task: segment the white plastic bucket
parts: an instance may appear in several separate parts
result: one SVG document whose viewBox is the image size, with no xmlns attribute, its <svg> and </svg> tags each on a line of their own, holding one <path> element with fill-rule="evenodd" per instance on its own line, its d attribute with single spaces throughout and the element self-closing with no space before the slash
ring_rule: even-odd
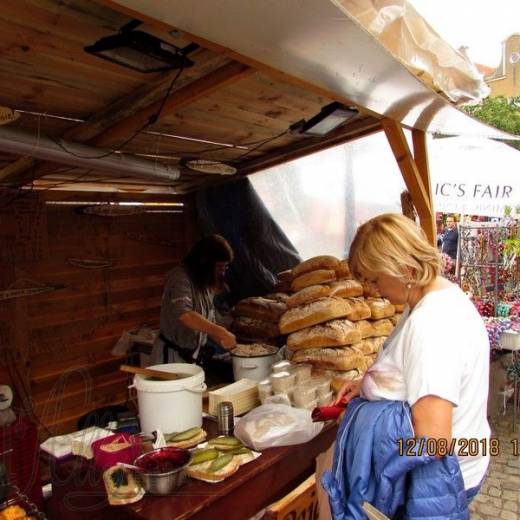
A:
<svg viewBox="0 0 520 520">
<path fill-rule="evenodd" d="M 198 365 L 183 363 L 172 363 L 149 366 L 150 369 L 191 375 L 182 379 L 167 381 L 160 381 L 150 380 L 140 375 L 135 376 L 133 385 L 137 391 L 141 431 L 150 432 L 160 429 L 163 433 L 181 432 L 193 427 L 200 427 L 202 423 L 202 395 L 206 388 L 204 371 Z"/>
</svg>

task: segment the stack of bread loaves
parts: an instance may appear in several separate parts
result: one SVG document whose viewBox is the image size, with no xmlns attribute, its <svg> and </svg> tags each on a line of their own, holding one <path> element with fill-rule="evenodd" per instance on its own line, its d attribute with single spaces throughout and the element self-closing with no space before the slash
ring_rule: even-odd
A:
<svg viewBox="0 0 520 520">
<path fill-rule="evenodd" d="M 287 300 L 287 311 L 281 316 L 279 324 L 281 333 L 288 334 L 287 347 L 292 354 L 292 361 L 296 363 L 310 363 L 316 369 L 327 371 L 327 375 L 350 379 L 360 377 L 373 362 L 378 351 L 394 327 L 390 318 L 395 315 L 395 307 L 387 300 L 373 295 L 365 299 L 363 286 L 351 277 L 347 262 L 339 260 L 332 256 L 318 256 L 305 261 L 293 268 L 291 287 L 293 293 Z"/>
<path fill-rule="evenodd" d="M 232 330 L 240 341 L 247 342 L 270 342 L 277 339 L 281 335 L 278 324 L 281 316 L 285 313 L 287 307 L 284 301 L 285 295 L 281 294 L 274 294 L 263 297 L 249 297 L 238 302 L 233 309 L 232 313 L 234 317 L 232 325 Z"/>
</svg>

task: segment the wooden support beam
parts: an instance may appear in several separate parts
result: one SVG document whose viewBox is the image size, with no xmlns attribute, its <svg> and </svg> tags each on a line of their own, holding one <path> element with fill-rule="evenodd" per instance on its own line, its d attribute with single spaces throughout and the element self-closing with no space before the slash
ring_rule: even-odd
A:
<svg viewBox="0 0 520 520">
<path fill-rule="evenodd" d="M 425 232 L 430 243 L 436 244 L 436 236 L 433 211 L 431 203 L 431 194 L 425 186 L 421 174 L 408 145 L 405 135 L 400 123 L 390 119 L 386 118 L 382 120 L 382 125 L 393 153 L 395 157 L 408 190 L 412 197 L 416 209 L 419 216 L 421 226 Z M 426 149 L 424 146 L 424 154 Z"/>
<path fill-rule="evenodd" d="M 332 132 L 327 136 L 323 138 L 308 138 L 300 142 L 291 144 L 270 154 L 260 157 L 252 159 L 238 166 L 239 172 L 242 176 L 246 175 L 297 159 L 352 140 L 381 131 L 381 125 L 380 120 L 372 117 L 366 117 L 338 129 Z"/>
<path fill-rule="evenodd" d="M 414 154 L 414 158 L 422 181 L 428 197 L 429 206 L 431 210 L 431 215 L 432 221 L 430 225 L 433 230 L 434 244 L 436 244 L 436 228 L 435 215 L 433 203 L 433 196 L 428 158 L 428 153 L 426 139 L 426 134 L 423 130 L 413 129 L 412 132 L 412 139 Z"/>
<path fill-rule="evenodd" d="M 65 131 L 61 137 L 66 140 L 85 142 L 99 134 L 117 122 L 157 100 L 164 92 L 171 78 L 171 73 L 169 72 L 161 75 L 153 80 L 150 84 L 142 85 L 127 95 L 111 104 L 103 110 L 95 114 L 85 122 Z M 34 178 L 39 178 L 57 169 L 57 164 L 44 161 L 38 161 L 31 157 L 21 157 L 12 163 L 0 170 L 0 182 L 16 184 L 23 184 L 30 181 L 33 172 L 27 173 L 30 168 L 34 166 Z"/>
<path fill-rule="evenodd" d="M 252 74 L 255 70 L 246 65 L 236 62 L 231 62 L 214 71 L 173 92 L 165 102 L 162 108 L 161 116 L 169 114 L 176 110 L 212 93 L 226 85 Z M 102 147 L 111 146 L 122 142 L 147 124 L 151 116 L 155 115 L 161 107 L 162 101 L 160 100 L 118 122 L 93 140 L 94 145 Z"/>
<path fill-rule="evenodd" d="M 25 156 L 27 157 L 21 157 L 12 163 L 0 170 L 0 182 L 10 182 L 12 179 L 17 178 L 22 174 L 34 166 L 37 162 L 37 160 L 31 157 Z"/>
<path fill-rule="evenodd" d="M 90 141 L 97 146 L 103 147 L 121 143 L 145 124 L 160 108 L 165 89 L 171 78 L 172 73 L 168 72 L 153 81 L 151 86 L 140 87 L 120 100 L 104 109 L 100 114 L 96 114 L 86 122 L 65 132 L 62 137 L 69 140 L 83 142 Z M 231 62 L 187 84 L 172 92 L 164 105 L 161 116 L 197 100 L 230 83 L 255 72 L 252 68 L 237 62 Z M 21 181 L 28 182 L 32 176 L 36 179 L 54 171 L 59 165 L 48 162 L 40 162 L 28 157 L 22 157 L 0 171 L 0 182 L 13 183 Z M 35 164 L 35 170 L 29 175 L 25 172 Z"/>
</svg>

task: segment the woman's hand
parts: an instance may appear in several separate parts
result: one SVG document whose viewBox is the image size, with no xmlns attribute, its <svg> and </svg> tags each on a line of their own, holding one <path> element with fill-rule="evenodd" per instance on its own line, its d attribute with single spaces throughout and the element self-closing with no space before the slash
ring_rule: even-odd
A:
<svg viewBox="0 0 520 520">
<path fill-rule="evenodd" d="M 228 331 L 223 327 L 208 320 L 195 311 L 190 311 L 181 315 L 178 319 L 181 324 L 193 330 L 204 332 L 214 341 L 220 346 L 226 350 L 230 350 L 236 347 L 237 344 L 235 335 Z"/>
<path fill-rule="evenodd" d="M 356 381 L 346 381 L 339 391 L 336 399 L 333 404 L 335 405 L 339 403 L 342 399 L 344 403 L 348 403 L 354 398 L 360 395 L 361 380 Z"/>
<path fill-rule="evenodd" d="M 234 334 L 222 327 L 218 326 L 218 328 L 215 333 L 211 335 L 212 339 L 218 343 L 221 347 L 227 350 L 231 350 L 235 348 L 237 344 L 236 338 Z"/>
</svg>

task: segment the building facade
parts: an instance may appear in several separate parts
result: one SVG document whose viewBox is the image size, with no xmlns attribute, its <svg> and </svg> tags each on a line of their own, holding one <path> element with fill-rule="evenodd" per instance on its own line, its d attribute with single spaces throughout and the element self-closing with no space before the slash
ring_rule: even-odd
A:
<svg viewBox="0 0 520 520">
<path fill-rule="evenodd" d="M 485 75 L 485 80 L 491 89 L 490 97 L 504 96 L 508 98 L 513 97 L 520 96 L 520 34 L 513 34 L 503 42 L 502 58 L 498 67 L 492 72 Z"/>
</svg>

